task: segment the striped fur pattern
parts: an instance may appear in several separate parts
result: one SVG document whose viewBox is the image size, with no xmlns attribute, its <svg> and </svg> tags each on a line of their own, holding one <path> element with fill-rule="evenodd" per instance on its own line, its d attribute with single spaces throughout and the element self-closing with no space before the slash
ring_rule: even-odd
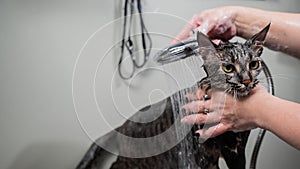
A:
<svg viewBox="0 0 300 169">
<path fill-rule="evenodd" d="M 248 40 L 244 43 L 237 43 L 225 42 L 219 45 L 213 44 L 204 34 L 198 33 L 199 53 L 204 61 L 204 68 L 208 76 L 198 83 L 199 87 L 205 90 L 212 88 L 220 89 L 235 95 L 237 99 L 247 96 L 250 91 L 258 82 L 256 78 L 261 69 L 260 58 L 262 51 L 262 44 L 268 31 L 270 24 L 268 26 Z M 198 126 L 194 126 L 191 131 L 185 139 L 192 139 L 192 152 L 195 160 L 193 165 L 195 169 L 219 169 L 218 162 L 220 156 L 224 158 L 229 169 L 244 169 L 246 164 L 245 153 L 245 149 L 250 131 L 238 132 L 239 133 L 227 132 L 214 138 L 210 138 L 203 143 L 199 143 L 199 137 L 194 133 Z M 144 158 L 131 158 L 118 156 L 116 161 L 111 165 L 110 169 L 178 169 L 178 157 L 181 143 L 171 149 L 161 154 L 155 156 Z M 158 135 L 168 129 L 174 122 L 174 113 L 172 109 L 171 99 L 169 97 L 164 111 L 160 117 L 153 121 L 146 123 L 139 123 L 129 120 L 115 130 L 130 137 L 140 138 L 144 138 Z M 105 150 L 95 144 L 93 144 L 77 167 L 77 169 L 98 169 L 103 162 L 101 157 Z M 121 144 L 115 145 L 119 151 L 137 151 L 139 150 L 129 149 Z M 149 106 L 141 110 L 141 112 L 149 108 Z M 165 145 L 156 145 L 160 147 Z M 114 139 L 112 136 L 110 139 Z"/>
</svg>

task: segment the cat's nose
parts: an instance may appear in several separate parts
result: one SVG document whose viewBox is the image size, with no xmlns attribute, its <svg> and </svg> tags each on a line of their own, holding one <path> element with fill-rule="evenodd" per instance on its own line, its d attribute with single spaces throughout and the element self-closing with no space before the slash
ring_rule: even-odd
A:
<svg viewBox="0 0 300 169">
<path fill-rule="evenodd" d="M 248 86 L 249 83 L 250 85 L 251 81 L 250 79 L 246 79 L 245 81 L 244 79 L 242 83 L 246 86 Z"/>
</svg>

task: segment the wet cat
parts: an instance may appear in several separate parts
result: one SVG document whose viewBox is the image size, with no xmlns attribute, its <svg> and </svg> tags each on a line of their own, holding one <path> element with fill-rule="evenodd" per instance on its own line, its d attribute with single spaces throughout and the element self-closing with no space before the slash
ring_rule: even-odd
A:
<svg viewBox="0 0 300 169">
<path fill-rule="evenodd" d="M 241 97 L 246 97 L 258 82 L 257 77 L 262 68 L 261 60 L 260 56 L 263 50 L 262 46 L 270 26 L 270 24 L 249 39 L 244 43 L 223 42 L 222 44 L 217 45 L 213 43 L 202 33 L 198 33 L 197 39 L 199 47 L 199 52 L 204 62 L 203 66 L 208 76 L 197 83 L 200 89 L 206 90 L 213 88 L 225 91 L 234 95 L 239 99 Z M 229 169 L 241 169 L 245 168 L 246 159 L 245 158 L 245 149 L 250 131 L 238 132 L 227 132 L 214 138 L 211 138 L 200 144 L 195 133 L 196 127 L 195 125 L 184 139 L 192 139 L 192 155 L 194 160 L 192 161 L 191 168 L 211 169 L 215 169 L 219 168 L 218 163 L 220 157 L 223 157 Z M 139 138 L 146 138 L 158 135 L 169 129 L 174 122 L 174 116 L 170 97 L 165 100 L 151 106 L 152 107 L 159 107 L 164 102 L 166 106 L 162 114 L 156 119 L 147 123 L 141 123 L 129 120 L 115 130 L 128 137 Z M 116 161 L 111 165 L 110 169 L 175 169 L 180 168 L 178 163 L 179 157 L 179 152 L 181 144 L 177 144 L 176 146 L 160 154 L 149 157 L 141 158 L 134 158 L 118 156 Z M 77 169 L 93 169 L 100 168 L 101 164 L 104 163 L 102 157 L 105 151 L 101 147 L 94 143 L 90 148 L 80 163 L 78 164 Z M 129 148 L 118 139 L 115 133 L 109 133 L 96 141 L 107 144 L 115 147 L 119 151 L 137 151 L 139 150 Z M 148 111 L 149 106 L 147 106 L 133 116 L 134 119 L 142 118 L 142 112 Z M 165 145 L 157 145 L 157 147 L 162 147 Z"/>
</svg>

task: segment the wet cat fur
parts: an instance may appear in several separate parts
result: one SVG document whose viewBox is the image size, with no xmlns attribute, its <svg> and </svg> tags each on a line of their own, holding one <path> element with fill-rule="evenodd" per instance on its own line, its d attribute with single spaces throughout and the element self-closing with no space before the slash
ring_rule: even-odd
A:
<svg viewBox="0 0 300 169">
<path fill-rule="evenodd" d="M 214 45 L 203 33 L 198 33 L 199 52 L 204 61 L 204 68 L 208 76 L 201 80 L 198 84 L 202 89 L 207 90 L 211 88 L 224 90 L 238 97 L 245 97 L 258 82 L 256 78 L 261 69 L 260 58 L 262 51 L 262 44 L 271 25 L 267 25 L 264 29 L 242 44 L 238 43 L 225 42 L 219 45 Z M 198 138 L 195 134 L 196 127 L 194 127 L 185 139 L 193 139 L 193 145 L 192 146 L 194 158 L 194 168 L 211 169 L 215 169 L 219 168 L 218 163 L 219 157 L 223 157 L 229 169 L 244 169 L 246 161 L 245 156 L 245 149 L 250 131 L 238 132 L 239 133 L 227 132 L 214 138 L 210 138 L 200 145 Z M 140 123 L 128 120 L 122 125 L 116 129 L 116 131 L 129 137 L 142 138 L 150 137 L 158 135 L 168 129 L 174 122 L 171 100 L 170 97 L 166 99 L 166 106 L 164 111 L 160 117 L 153 121 L 146 123 Z M 111 169 L 175 169 L 179 168 L 178 161 L 178 153 L 180 149 L 180 144 L 163 153 L 155 156 L 144 158 L 131 158 L 118 156 L 116 161 L 112 164 Z M 105 153 L 104 149 L 94 143 L 90 148 L 76 168 L 79 169 L 93 169 L 100 168 L 104 162 L 102 157 Z M 134 149 L 129 149 L 116 139 L 115 135 L 107 135 L 98 139 L 97 142 L 104 142 L 107 144 L 112 144 L 120 151 L 138 151 Z M 141 116 L 141 112 L 146 111 L 151 106 L 147 106 L 135 114 L 132 118 Z M 162 103 L 160 102 L 153 105 L 155 107 Z"/>
</svg>

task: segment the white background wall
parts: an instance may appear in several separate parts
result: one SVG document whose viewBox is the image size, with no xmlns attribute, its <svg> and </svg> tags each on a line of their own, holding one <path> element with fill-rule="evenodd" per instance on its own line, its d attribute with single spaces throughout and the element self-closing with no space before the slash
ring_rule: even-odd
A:
<svg viewBox="0 0 300 169">
<path fill-rule="evenodd" d="M 160 86 L 163 81 L 160 74 L 154 71 L 135 79 L 131 84 L 131 88 L 127 88 L 126 84 L 117 77 L 113 79 L 114 72 L 118 56 L 118 50 L 108 51 L 108 48 L 121 38 L 121 20 L 111 23 L 110 22 L 119 17 L 121 8 L 120 0 L 85 0 L 0 0 L 0 77 L 1 81 L 0 90 L 0 169 L 54 168 L 59 169 L 74 168 L 92 142 L 89 137 L 95 138 L 111 130 L 99 114 L 93 100 L 93 79 L 95 75 L 96 95 L 101 112 L 112 126 L 117 126 L 123 119 L 116 114 L 116 109 L 131 114 L 138 108 L 148 103 L 149 91 Z M 300 1 L 294 0 L 239 1 L 227 0 L 213 0 L 209 1 L 199 0 L 176 1 L 172 0 L 147 0 L 144 5 L 147 12 L 161 12 L 166 14 L 156 14 L 145 16 L 146 24 L 150 32 L 160 33 L 173 37 L 185 23 L 184 19 L 188 19 L 195 13 L 208 8 L 225 5 L 242 5 L 278 11 L 300 12 Z M 300 70 L 299 65 L 300 61 L 296 59 L 280 53 L 266 50 L 263 56 L 275 77 L 276 91 L 277 96 L 293 101 L 300 102 L 299 77 Z M 258 168 L 297 168 L 300 164 L 300 153 L 269 132 L 263 143 L 258 162 Z M 154 48 L 161 48 L 168 45 L 170 38 L 159 36 L 153 36 Z M 72 80 L 73 72 L 75 72 L 74 82 L 75 100 L 72 96 Z M 90 36 L 97 32 L 88 42 L 85 48 L 82 48 Z M 113 94 L 117 107 L 111 99 Z M 75 113 L 73 98 L 77 107 Z M 132 102 L 133 106 L 129 106 L 128 100 Z M 253 136 L 249 142 L 253 142 Z M 78 67 L 74 68 L 76 62 Z"/>
</svg>

